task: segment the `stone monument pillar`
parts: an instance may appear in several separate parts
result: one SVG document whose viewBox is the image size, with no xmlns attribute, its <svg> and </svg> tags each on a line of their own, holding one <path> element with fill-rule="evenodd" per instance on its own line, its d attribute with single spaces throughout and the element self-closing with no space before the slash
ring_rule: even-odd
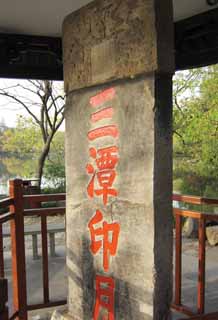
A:
<svg viewBox="0 0 218 320">
<path fill-rule="evenodd" d="M 63 28 L 64 66 L 65 89 L 67 94 L 66 127 L 67 224 L 68 313 L 66 318 L 78 320 L 115 320 L 163 320 L 170 319 L 170 306 L 172 294 L 172 210 L 171 206 L 172 190 L 172 76 L 174 69 L 172 0 L 97 0 L 77 11 L 72 13 L 65 20 Z"/>
</svg>

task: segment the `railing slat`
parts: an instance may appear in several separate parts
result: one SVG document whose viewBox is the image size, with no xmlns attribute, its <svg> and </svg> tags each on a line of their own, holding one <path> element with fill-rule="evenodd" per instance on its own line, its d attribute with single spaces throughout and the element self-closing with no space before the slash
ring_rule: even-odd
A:
<svg viewBox="0 0 218 320">
<path fill-rule="evenodd" d="M 47 219 L 47 216 L 52 216 L 58 214 L 65 214 L 65 207 L 39 208 L 34 209 L 33 204 L 52 201 L 64 201 L 66 198 L 66 194 L 53 194 L 23 195 L 22 180 L 15 180 L 10 182 L 10 197 L 2 200 L 0 200 L 0 208 L 3 209 L 10 207 L 10 212 L 0 214 L 0 277 L 4 276 L 4 271 L 2 223 L 12 220 L 11 223 L 12 251 L 12 277 L 14 308 L 14 314 L 8 319 L 27 320 L 27 310 L 33 310 L 62 305 L 68 302 L 64 300 L 49 302 L 49 280 L 48 257 Z M 44 303 L 27 306 L 26 291 L 25 253 L 24 228 L 24 216 L 41 216 L 42 253 L 43 275 L 43 285 Z M 32 209 L 23 210 L 23 206 L 26 202 Z"/>
<path fill-rule="evenodd" d="M 8 301 L 8 283 L 7 279 L 0 278 L 0 298 L 1 296 L 0 303 L 0 319 L 3 320 L 7 320 L 9 319 L 8 310 L 8 305 L 7 307 Z"/>
<path fill-rule="evenodd" d="M 199 314 L 204 314 L 205 304 L 205 244 L 206 238 L 205 233 L 206 223 L 204 219 L 203 218 L 199 220 L 199 261 L 198 280 L 198 310 Z"/>
<path fill-rule="evenodd" d="M 10 195 L 14 200 L 14 205 L 10 205 L 10 213 L 15 214 L 15 218 L 11 220 L 11 236 L 12 258 L 12 278 L 13 296 L 14 312 L 18 312 L 17 320 L 27 320 L 27 310 L 26 275 L 25 252 L 24 226 L 23 207 L 22 181 L 23 180 L 14 180 L 10 182 Z"/>
<path fill-rule="evenodd" d="M 6 222 L 11 221 L 13 218 L 14 220 L 15 214 L 13 213 L 9 213 L 11 212 L 7 213 L 2 216 L 0 216 L 0 223 L 1 225 Z"/>
<path fill-rule="evenodd" d="M 64 201 L 66 198 L 66 194 L 60 193 L 62 194 L 41 194 L 29 195 L 25 195 L 23 196 L 24 200 L 28 201 L 29 202 L 41 202 L 58 201 Z"/>
<path fill-rule="evenodd" d="M 53 208 L 46 208 L 28 209 L 24 210 L 24 216 L 50 216 L 58 214 L 65 214 L 66 208 L 64 207 L 57 207 Z"/>
<path fill-rule="evenodd" d="M 42 243 L 42 258 L 43 276 L 43 288 L 44 304 L 49 303 L 49 279 L 48 260 L 48 248 L 47 229 L 47 218 L 46 216 L 42 216 L 41 219 L 41 225 Z"/>
<path fill-rule="evenodd" d="M 195 196 L 183 195 L 177 194 L 173 194 L 173 200 L 176 201 L 183 202 L 191 204 L 200 205 L 204 204 L 207 205 L 218 205 L 218 199 L 208 198 Z"/>
<path fill-rule="evenodd" d="M 186 306 L 182 305 L 172 304 L 171 306 L 172 308 L 180 313 L 184 314 L 190 317 L 195 316 L 198 314 Z M 187 317 L 186 320 L 188 320 Z M 188 319 L 190 320 L 190 318 Z M 181 320 L 180 318 L 179 320 Z"/>
<path fill-rule="evenodd" d="M 10 319 L 8 320 L 16 320 L 18 316 L 18 312 L 16 312 L 8 318 Z"/>
<path fill-rule="evenodd" d="M 0 224 L 0 278 L 4 278 L 4 258 L 3 243 L 3 237 L 2 224 Z"/>
<path fill-rule="evenodd" d="M 181 285 L 182 265 L 182 221 L 181 216 L 177 215 L 176 216 L 176 233 L 175 246 L 176 250 L 175 257 L 175 304 L 177 305 L 181 305 Z"/>
<path fill-rule="evenodd" d="M 7 198 L 0 200 L 0 209 L 4 209 L 8 207 L 14 203 L 14 199 L 12 198 Z"/>
<path fill-rule="evenodd" d="M 202 218 L 206 220 L 211 220 L 218 221 L 218 215 L 216 214 L 212 214 L 206 213 L 195 211 L 190 210 L 186 210 L 175 208 L 173 209 L 174 215 L 179 215 L 183 217 L 190 217 L 196 219 L 200 219 Z"/>
<path fill-rule="evenodd" d="M 197 211 L 186 210 L 175 208 L 174 207 L 173 211 L 175 215 L 179 215 L 183 217 L 191 217 L 196 219 L 200 219 L 202 215 L 202 213 Z"/>
<path fill-rule="evenodd" d="M 27 307 L 28 311 L 31 311 L 40 309 L 53 307 L 60 306 L 67 304 L 67 300 L 61 300 L 59 301 L 53 301 L 48 303 L 38 304 L 28 305 Z"/>
</svg>

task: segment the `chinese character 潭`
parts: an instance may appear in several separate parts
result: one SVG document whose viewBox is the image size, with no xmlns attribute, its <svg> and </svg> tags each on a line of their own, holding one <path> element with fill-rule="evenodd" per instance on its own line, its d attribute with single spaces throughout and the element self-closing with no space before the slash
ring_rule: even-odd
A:
<svg viewBox="0 0 218 320">
<path fill-rule="evenodd" d="M 88 195 L 93 198 L 95 193 L 98 197 L 102 195 L 104 205 L 106 205 L 108 201 L 108 196 L 116 196 L 119 194 L 115 188 L 112 188 L 114 181 L 116 177 L 116 173 L 115 168 L 119 160 L 118 155 L 118 150 L 117 146 L 107 147 L 108 148 L 99 149 L 97 152 L 95 148 L 90 148 L 90 155 L 95 161 L 97 167 L 96 171 L 92 164 L 88 164 L 86 168 L 88 174 L 92 174 L 92 177 L 87 188 Z M 96 177 L 100 188 L 95 190 L 95 179 Z"/>
</svg>

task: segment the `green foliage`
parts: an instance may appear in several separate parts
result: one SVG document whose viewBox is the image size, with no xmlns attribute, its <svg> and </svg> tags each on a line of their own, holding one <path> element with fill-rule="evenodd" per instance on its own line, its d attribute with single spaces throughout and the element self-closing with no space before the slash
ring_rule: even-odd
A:
<svg viewBox="0 0 218 320">
<path fill-rule="evenodd" d="M 11 177 L 34 178 L 37 170 L 38 158 L 43 147 L 42 135 L 39 127 L 29 118 L 22 117 L 18 119 L 16 127 L 7 129 L 2 133 L 1 146 L 3 153 L 2 165 Z M 46 160 L 44 172 L 44 179 L 54 188 L 64 190 L 65 186 L 64 150 L 64 132 L 58 131 L 53 139 L 48 159 Z"/>
<path fill-rule="evenodd" d="M 49 156 L 47 161 L 46 162 L 44 172 L 44 176 L 56 190 L 59 190 L 59 192 L 65 192 L 65 172 L 64 151 L 64 132 L 59 131 L 56 135 L 51 145 L 51 148 Z"/>
<path fill-rule="evenodd" d="M 3 150 L 6 152 L 10 153 L 10 152 L 25 156 L 32 154 L 36 156 L 42 146 L 42 140 L 40 132 L 37 126 L 31 118 L 23 117 L 19 117 L 16 124 L 16 127 L 14 128 L 7 129 L 4 133 L 3 137 L 4 141 Z"/>
<path fill-rule="evenodd" d="M 4 155 L 3 148 L 3 139 L 4 131 L 6 130 L 6 126 L 2 127 L 0 122 L 0 183 L 2 183 L 4 179 L 5 180 L 7 181 L 7 176 L 8 178 L 9 174 L 6 167 L 3 162 Z"/>
<path fill-rule="evenodd" d="M 42 188 L 42 192 L 40 193 L 47 194 L 63 193 L 67 192 L 66 191 L 65 184 L 60 184 L 54 187 L 46 187 Z"/>
<path fill-rule="evenodd" d="M 42 145 L 41 136 L 38 128 L 34 124 L 31 119 L 27 118 L 19 118 L 17 122 L 16 128 L 9 128 L 4 131 L 2 138 L 2 148 L 4 156 L 2 161 L 8 172 L 12 176 L 25 178 L 29 178 L 34 176 L 36 170 L 37 162 L 37 157 L 39 152 Z"/>
<path fill-rule="evenodd" d="M 23 176 L 32 174 L 32 170 L 35 166 L 35 159 L 37 159 L 37 167 L 35 170 L 35 177 L 38 179 L 40 188 L 41 188 L 43 174 L 46 160 L 47 160 L 51 148 L 51 144 L 57 132 L 64 120 L 65 98 L 63 94 L 63 82 L 59 86 L 52 81 L 45 80 L 39 81 L 26 80 L 11 86 L 0 88 L 0 95 L 7 99 L 9 103 L 14 103 L 18 106 L 23 108 L 28 114 L 30 118 L 21 118 L 18 122 L 15 134 L 13 130 L 8 130 L 4 135 L 4 151 L 10 158 L 13 154 L 17 159 L 25 161 L 31 161 L 31 166 L 24 165 L 22 170 L 18 165 L 20 164 L 22 168 L 22 162 L 16 165 L 18 172 L 24 172 Z M 10 171 L 14 171 L 15 160 L 10 167 Z"/>
<path fill-rule="evenodd" d="M 218 193 L 218 105 L 218 65 L 206 68 L 197 70 L 197 76 L 194 80 L 195 86 L 190 79 L 190 85 L 186 82 L 185 91 L 180 91 L 177 97 L 177 102 L 174 106 L 174 179 L 180 179 L 180 192 L 212 197 L 217 197 Z M 189 72 L 196 75 L 195 70 Z M 179 80 L 180 82 L 182 77 L 180 73 Z M 187 88 L 189 89 L 188 95 Z"/>
</svg>

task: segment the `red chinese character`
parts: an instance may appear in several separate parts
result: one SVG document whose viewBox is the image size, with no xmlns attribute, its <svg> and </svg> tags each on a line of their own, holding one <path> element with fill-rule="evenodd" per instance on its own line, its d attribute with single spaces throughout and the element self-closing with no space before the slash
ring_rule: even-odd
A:
<svg viewBox="0 0 218 320">
<path fill-rule="evenodd" d="M 103 195 L 103 201 L 104 205 L 107 205 L 109 195 L 112 196 L 116 197 L 118 194 L 117 190 L 112 188 L 111 188 L 116 177 L 116 173 L 115 170 L 105 170 L 101 172 L 99 172 L 97 173 L 97 177 L 99 184 L 102 189 L 99 189 L 95 190 L 96 195 L 99 196 Z"/>
<path fill-rule="evenodd" d="M 103 320 L 113 320 L 115 319 L 114 312 L 114 298 L 115 282 L 113 278 L 96 275 L 96 300 L 94 309 L 93 320 L 98 320 L 101 308 L 106 309 L 108 314 L 106 315 L 108 316 L 104 316 Z"/>
<path fill-rule="evenodd" d="M 95 170 L 92 164 L 88 164 L 86 168 L 88 174 L 93 174 L 92 178 L 87 188 L 88 195 L 92 198 L 94 197 L 94 192 L 98 196 L 103 195 L 103 202 L 105 206 L 108 201 L 108 196 L 117 196 L 118 194 L 117 190 L 112 188 L 116 175 L 115 167 L 119 159 L 117 153 L 118 155 L 118 148 L 115 146 L 99 149 L 97 152 L 95 148 L 90 148 L 90 156 L 95 159 L 96 164 L 98 171 Z M 95 177 L 97 176 L 98 183 L 101 189 L 95 189 Z"/>
<path fill-rule="evenodd" d="M 120 226 L 119 224 L 114 222 L 115 223 L 108 224 L 105 220 L 102 224 L 102 227 L 94 228 L 95 225 L 103 221 L 103 216 L 101 212 L 97 210 L 95 215 L 90 221 L 88 225 L 90 231 L 91 237 L 91 243 L 90 248 L 91 252 L 95 255 L 103 246 L 103 266 L 105 271 L 109 271 L 109 260 L 110 256 L 115 256 L 117 251 L 118 242 L 120 230 Z M 102 240 L 96 240 L 96 237 L 100 237 L 98 236 L 102 237 Z"/>
<path fill-rule="evenodd" d="M 115 94 L 116 93 L 114 88 L 110 88 L 108 89 L 107 89 L 101 92 L 95 96 L 94 95 L 91 99 L 90 97 L 90 103 L 92 107 L 96 107 L 106 102 L 107 101 L 112 100 L 114 98 Z"/>
<path fill-rule="evenodd" d="M 110 126 L 106 126 L 98 128 L 97 128 L 88 132 L 88 139 L 91 141 L 96 140 L 96 139 L 108 136 L 110 136 L 114 138 L 117 138 L 119 136 L 119 132 L 117 126 L 115 125 L 108 125 Z"/>
<path fill-rule="evenodd" d="M 113 117 L 114 111 L 112 107 L 108 107 L 110 108 L 106 108 L 92 114 L 91 117 L 91 121 L 94 122 L 94 123 L 107 118 L 110 119 Z"/>
</svg>

